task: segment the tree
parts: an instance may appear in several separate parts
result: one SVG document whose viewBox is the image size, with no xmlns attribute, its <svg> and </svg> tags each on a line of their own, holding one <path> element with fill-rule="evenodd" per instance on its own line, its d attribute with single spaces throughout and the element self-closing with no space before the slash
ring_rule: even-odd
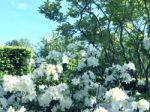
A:
<svg viewBox="0 0 150 112">
<path fill-rule="evenodd" d="M 24 46 L 22 47 L 32 48 L 32 45 L 29 39 L 25 38 L 21 38 L 20 40 L 13 40 L 6 42 L 6 45 L 9 46 Z"/>
<path fill-rule="evenodd" d="M 102 48 L 101 66 L 108 67 L 118 63 L 123 64 L 124 62 L 128 63 L 131 61 L 135 63 L 137 68 L 137 72 L 136 77 L 146 77 L 146 81 L 148 84 L 148 75 L 150 72 L 150 56 L 149 52 L 144 49 L 143 44 L 143 39 L 146 37 L 150 38 L 149 36 L 150 34 L 150 4 L 148 0 L 67 0 L 64 3 L 63 0 L 56 0 L 52 2 L 48 0 L 43 3 L 39 8 L 39 12 L 44 15 L 50 20 L 60 23 L 56 30 L 61 35 L 65 37 L 72 37 L 76 39 L 85 40 L 93 44 L 100 43 Z M 63 4 L 68 4 L 66 10 L 62 10 Z"/>
<path fill-rule="evenodd" d="M 18 40 L 13 40 L 5 43 L 7 44 L 5 45 L 10 46 L 20 46 L 20 44 Z"/>
<path fill-rule="evenodd" d="M 43 57 L 45 58 L 49 53 L 49 51 L 53 50 L 57 50 L 61 52 L 64 52 L 65 51 L 68 44 L 74 41 L 73 40 L 73 39 L 65 37 L 67 38 L 63 39 L 63 36 L 57 36 L 59 35 L 52 33 L 54 34 L 50 37 L 46 38 L 46 37 L 41 39 L 41 40 L 37 47 L 37 52 L 38 50 L 37 54 L 38 56 Z"/>
</svg>

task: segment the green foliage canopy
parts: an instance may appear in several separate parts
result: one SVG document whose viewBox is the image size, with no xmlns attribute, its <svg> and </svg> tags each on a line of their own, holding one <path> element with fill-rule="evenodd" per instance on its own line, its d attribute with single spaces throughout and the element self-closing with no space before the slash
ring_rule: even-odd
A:
<svg viewBox="0 0 150 112">
<path fill-rule="evenodd" d="M 101 65 L 105 68 L 111 66 L 114 64 L 122 64 L 125 62 L 127 63 L 131 61 L 137 65 L 137 76 L 144 77 L 148 80 L 148 75 L 150 72 L 150 55 L 143 47 L 143 40 L 145 36 L 150 37 L 150 2 L 147 0 L 66 0 L 65 2 L 62 0 L 58 0 L 52 1 L 48 0 L 43 3 L 39 8 L 39 12 L 45 15 L 45 17 L 60 24 L 56 30 L 60 35 L 64 37 L 68 37 L 81 40 L 85 40 L 93 44 L 101 43 L 102 50 Z M 66 10 L 62 10 L 65 6 Z"/>
</svg>

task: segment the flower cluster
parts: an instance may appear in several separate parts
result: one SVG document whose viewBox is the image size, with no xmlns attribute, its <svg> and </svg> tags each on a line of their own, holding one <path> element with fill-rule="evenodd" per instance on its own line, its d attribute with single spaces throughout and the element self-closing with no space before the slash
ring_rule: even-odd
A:
<svg viewBox="0 0 150 112">
<path fill-rule="evenodd" d="M 49 81 L 52 77 L 53 80 L 58 80 L 59 78 L 59 74 L 62 73 L 63 69 L 61 64 L 56 64 L 58 65 L 44 63 L 42 64 L 37 68 L 33 71 L 33 74 L 35 78 L 39 78 L 40 76 L 40 78 L 46 76 Z"/>
<path fill-rule="evenodd" d="M 56 61 L 59 61 L 61 59 L 62 55 L 60 52 L 53 50 L 52 51 L 51 50 L 46 58 L 48 59 L 52 59 Z"/>
<path fill-rule="evenodd" d="M 106 78 L 105 79 L 105 84 L 108 85 L 111 83 L 111 84 L 114 83 L 116 84 L 116 82 L 119 83 L 123 82 L 128 83 L 130 83 L 132 80 L 132 78 L 129 72 L 130 70 L 135 71 L 135 65 L 133 63 L 129 62 L 127 65 L 126 62 L 123 66 L 119 65 L 113 65 L 112 67 L 106 68 L 105 73 Z"/>
<path fill-rule="evenodd" d="M 119 84 L 123 82 L 127 84 L 132 80 L 132 75 L 130 74 L 136 70 L 135 66 L 132 62 L 126 63 L 123 65 L 118 64 L 104 69 L 104 73 L 99 72 L 100 63 L 99 62 L 101 51 L 96 45 L 89 44 L 87 42 L 80 44 L 72 43 L 67 46 L 67 51 L 61 52 L 54 50 L 50 51 L 48 56 L 45 59 L 40 57 L 36 59 L 36 67 L 31 74 L 20 76 L 4 75 L 3 77 L 2 86 L 0 86 L 0 106 L 2 111 L 13 112 L 49 112 L 133 112 L 137 111 L 142 112 L 149 110 L 149 103 L 147 100 L 143 99 L 138 100 L 134 97 L 128 95 L 129 92 L 126 92 L 121 85 Z M 138 82 L 139 86 L 144 84 L 141 79 Z"/>
<path fill-rule="evenodd" d="M 72 79 L 71 78 L 71 83 L 73 88 L 72 87 L 73 90 L 73 98 L 78 102 L 84 101 L 83 103 L 86 105 L 84 106 L 91 107 L 96 103 L 96 96 L 93 94 L 89 92 L 92 91 L 95 93 L 96 93 L 96 88 L 97 90 L 98 85 L 99 84 L 95 83 L 95 79 L 96 77 L 94 73 L 90 71 L 89 71 L 87 72 L 86 72 L 81 76 L 76 77 Z M 76 88 L 76 90 L 73 89 L 74 88 Z"/>
<path fill-rule="evenodd" d="M 106 92 L 106 100 L 109 100 L 110 101 L 109 105 L 110 103 L 110 107 L 106 110 L 109 110 L 109 112 L 115 112 L 113 111 L 118 112 L 122 111 L 125 112 L 133 112 L 139 110 L 139 112 L 144 112 L 145 110 L 149 110 L 149 102 L 144 99 L 142 99 L 137 102 L 134 101 L 132 97 L 131 99 L 122 89 L 115 87 L 117 88 L 113 88 Z"/>
<path fill-rule="evenodd" d="M 47 89 L 46 89 L 44 93 L 38 96 L 38 99 L 40 106 L 44 107 L 48 107 L 51 102 L 54 101 L 59 101 L 59 103 L 52 108 L 52 112 L 56 112 L 57 110 L 66 111 L 64 110 L 70 108 L 71 104 L 72 106 L 72 101 L 70 96 L 68 87 L 65 83 L 62 83 L 56 86 L 51 86 Z"/>
<path fill-rule="evenodd" d="M 25 112 L 27 110 L 23 107 L 22 106 L 19 110 L 15 111 L 15 109 L 11 106 L 10 106 L 7 111 L 8 112 Z"/>
<path fill-rule="evenodd" d="M 3 86 L 5 91 L 14 92 L 21 92 L 22 95 L 26 95 L 24 96 L 31 101 L 36 97 L 35 85 L 34 84 L 31 78 L 29 77 L 31 76 L 24 75 L 20 77 L 13 76 L 9 75 L 4 75 L 3 79 L 4 81 Z"/>
<path fill-rule="evenodd" d="M 84 51 L 83 49 L 82 51 L 81 49 L 80 54 L 82 58 L 78 66 L 77 67 L 78 70 L 82 70 L 81 69 L 88 66 L 89 67 L 95 67 L 99 65 L 99 60 L 98 59 L 100 56 L 100 49 L 97 49 L 94 45 L 90 44 L 86 46 Z"/>
</svg>

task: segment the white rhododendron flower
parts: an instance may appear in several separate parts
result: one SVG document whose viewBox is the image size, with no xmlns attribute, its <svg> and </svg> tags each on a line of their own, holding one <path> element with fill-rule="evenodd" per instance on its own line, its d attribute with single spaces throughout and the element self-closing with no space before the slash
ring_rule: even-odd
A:
<svg viewBox="0 0 150 112">
<path fill-rule="evenodd" d="M 78 85 L 80 82 L 80 78 L 73 78 L 72 81 L 73 86 L 74 85 Z"/>
<path fill-rule="evenodd" d="M 6 91 L 10 91 L 11 92 L 15 90 L 15 87 L 19 81 L 17 77 L 10 75 L 4 75 L 3 79 L 4 83 L 3 84 L 5 92 Z"/>
<path fill-rule="evenodd" d="M 87 97 L 86 97 L 84 102 L 86 106 L 91 106 L 92 107 L 96 102 L 96 97 L 89 97 L 91 98 Z"/>
<path fill-rule="evenodd" d="M 59 52 L 55 50 L 52 50 L 52 52 L 51 50 L 46 58 L 48 59 L 52 59 L 56 61 L 60 60 L 62 58 L 62 54 Z"/>
<path fill-rule="evenodd" d="M 86 67 L 86 65 L 84 61 L 82 61 L 78 64 L 77 68 L 79 71 L 85 67 Z"/>
<path fill-rule="evenodd" d="M 90 44 L 87 49 L 87 55 L 89 56 L 93 55 L 91 56 L 99 57 L 100 56 L 100 52 L 96 47 L 91 44 Z"/>
<path fill-rule="evenodd" d="M 137 107 L 137 102 L 133 101 L 131 104 L 133 110 L 137 110 L 138 106 Z"/>
<path fill-rule="evenodd" d="M 122 66 L 126 68 L 124 69 L 136 70 L 134 63 L 130 62 L 127 64 L 126 63 Z"/>
<path fill-rule="evenodd" d="M 87 58 L 87 65 L 90 66 L 95 67 L 99 65 L 98 59 L 94 57 L 90 56 L 92 57 Z"/>
<path fill-rule="evenodd" d="M 137 102 L 137 107 L 140 109 L 145 110 L 149 110 L 149 107 L 150 105 L 148 101 L 144 99 L 142 99 Z"/>
<path fill-rule="evenodd" d="M 19 110 L 15 111 L 15 109 L 11 106 L 10 106 L 7 111 L 8 112 L 25 112 L 26 110 L 24 107 L 23 105 Z"/>
<path fill-rule="evenodd" d="M 19 112 L 25 112 L 26 110 L 23 105 L 20 109 L 21 110 L 16 111 Z"/>
<path fill-rule="evenodd" d="M 50 75 L 52 76 L 54 80 L 58 80 L 59 78 L 59 74 L 63 72 L 63 68 L 61 64 L 54 65 L 50 64 L 47 64 L 46 68 L 46 72 L 48 76 L 47 75 L 48 79 Z"/>
<path fill-rule="evenodd" d="M 82 90 L 80 90 L 75 92 L 73 96 L 75 99 L 80 101 L 82 98 L 88 95 L 88 90 L 86 89 Z"/>
<path fill-rule="evenodd" d="M 53 74 L 57 73 L 56 66 L 51 64 L 48 64 L 46 67 L 47 73 L 49 74 Z"/>
<path fill-rule="evenodd" d="M 20 76 L 16 77 L 18 76 L 5 75 L 3 79 L 4 79 L 4 85 L 3 83 L 5 91 L 16 92 L 21 92 L 26 95 L 26 97 L 30 100 L 32 100 L 36 97 L 36 93 L 34 84 L 32 80 L 29 76 L 25 75 L 18 77 Z M 13 81 L 14 78 L 14 83 Z M 7 77 L 7 81 L 6 79 Z"/>
<path fill-rule="evenodd" d="M 68 64 L 69 63 L 69 59 L 67 55 L 63 55 L 62 59 L 62 63 L 64 63 Z"/>
<path fill-rule="evenodd" d="M 80 53 L 81 56 L 84 57 L 86 56 L 86 51 L 85 50 L 81 50 Z"/>
<path fill-rule="evenodd" d="M 89 75 L 91 79 L 95 80 L 96 76 L 95 75 L 92 71 L 88 71 Z"/>
<path fill-rule="evenodd" d="M 57 112 L 57 111 L 59 107 L 56 105 L 57 106 L 53 106 L 53 109 L 52 107 L 51 112 Z"/>
<path fill-rule="evenodd" d="M 107 76 L 105 80 L 105 83 L 112 82 L 117 79 L 112 75 L 109 76 Z"/>
<path fill-rule="evenodd" d="M 110 97 L 111 101 L 123 101 L 130 98 L 128 96 L 124 91 L 121 91 L 123 90 L 117 87 L 115 88 L 113 88 L 106 92 L 106 99 L 109 99 Z"/>
<path fill-rule="evenodd" d="M 7 111 L 8 112 L 15 112 L 15 109 L 11 106 L 10 106 Z"/>
<path fill-rule="evenodd" d="M 43 95 L 39 95 L 38 97 L 38 101 L 40 105 L 41 106 L 45 107 L 49 106 L 50 101 L 51 103 L 52 97 L 51 98 L 50 94 L 47 90 Z"/>
<path fill-rule="evenodd" d="M 148 101 L 144 99 L 142 99 L 137 102 L 133 101 L 132 104 L 132 109 L 134 110 L 135 108 L 135 110 L 139 109 L 140 112 L 142 112 L 146 110 L 149 110 L 149 107 L 150 105 Z"/>
<path fill-rule="evenodd" d="M 59 80 L 59 76 L 56 72 L 54 75 L 53 73 L 53 80 Z"/>
<path fill-rule="evenodd" d="M 99 107 L 95 109 L 94 112 L 109 112 L 103 107 Z"/>
<path fill-rule="evenodd" d="M 62 73 L 63 69 L 62 65 L 58 64 L 56 65 L 56 69 L 58 73 Z"/>
<path fill-rule="evenodd" d="M 114 66 L 105 69 L 105 77 L 106 75 L 105 81 L 105 85 L 111 84 L 112 86 L 112 83 L 116 84 L 115 81 L 123 82 L 128 83 L 130 83 L 132 80 L 132 78 L 128 71 L 128 69 L 135 69 L 134 66 L 135 65 L 131 63 L 128 65 L 129 64 L 124 64 L 123 66 L 116 64 L 118 65 L 112 65 Z M 117 84 L 116 86 L 118 86 Z"/>
<path fill-rule="evenodd" d="M 47 107 L 45 106 L 49 106 L 49 103 L 53 100 L 63 100 L 66 101 L 64 100 L 65 98 L 69 101 L 67 102 L 71 102 L 69 100 L 71 99 L 67 99 L 65 95 L 62 93 L 67 92 L 68 88 L 68 86 L 64 83 L 62 83 L 56 86 L 50 86 L 45 92 L 45 93 L 39 96 L 38 99 L 40 106 Z M 66 106 L 68 106 L 67 103 Z"/>
<path fill-rule="evenodd" d="M 47 87 L 45 85 L 39 85 L 39 89 L 43 90 Z"/>
<path fill-rule="evenodd" d="M 69 109 L 71 107 L 72 103 L 72 99 L 69 97 L 66 96 L 61 99 L 60 100 L 60 106 L 61 110 L 65 112 L 65 109 Z"/>
</svg>

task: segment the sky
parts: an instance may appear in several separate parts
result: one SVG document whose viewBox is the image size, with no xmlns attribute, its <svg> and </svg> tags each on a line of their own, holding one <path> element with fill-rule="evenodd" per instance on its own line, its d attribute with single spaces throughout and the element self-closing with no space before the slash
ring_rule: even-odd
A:
<svg viewBox="0 0 150 112">
<path fill-rule="evenodd" d="M 38 7 L 43 4 L 43 2 L 46 0 L 0 0 L 0 45 L 4 45 L 5 43 L 14 39 L 27 38 L 31 41 L 34 45 L 40 42 L 41 38 L 50 36 L 52 35 L 52 31 L 57 27 L 57 24 L 45 18 L 44 15 L 40 14 L 38 11 Z"/>
</svg>

